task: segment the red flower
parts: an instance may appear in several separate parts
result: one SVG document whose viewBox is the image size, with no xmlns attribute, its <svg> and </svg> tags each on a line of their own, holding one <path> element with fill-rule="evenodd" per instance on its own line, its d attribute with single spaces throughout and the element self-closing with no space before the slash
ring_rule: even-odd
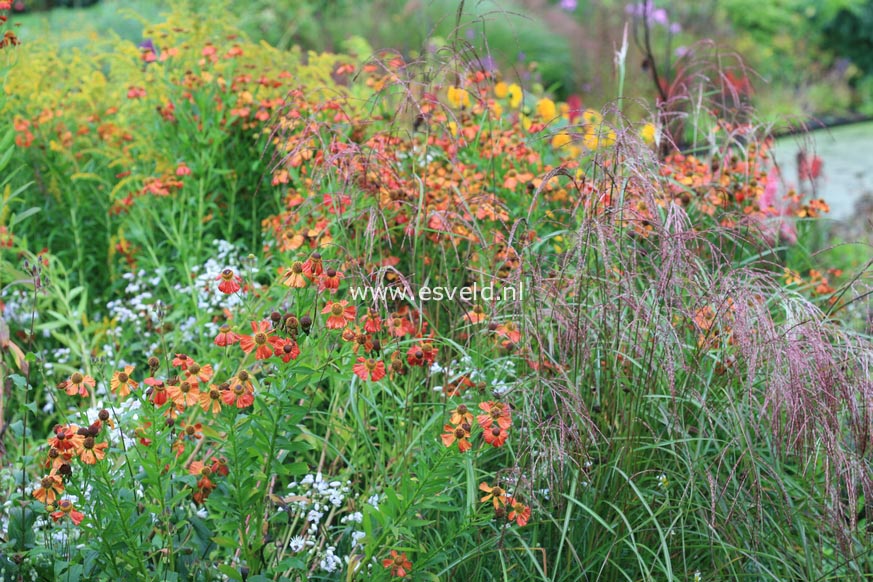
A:
<svg viewBox="0 0 873 582">
<path fill-rule="evenodd" d="M 343 274 L 329 267 L 318 279 L 318 288 L 321 292 L 326 290 L 334 293 L 338 290 L 340 281 L 343 277 Z"/>
<path fill-rule="evenodd" d="M 57 503 L 58 510 L 50 514 L 52 518 L 56 522 L 65 517 L 69 517 L 74 525 L 78 526 L 84 518 L 84 514 L 76 510 L 75 507 L 71 501 L 67 499 L 62 499 Z"/>
<path fill-rule="evenodd" d="M 416 345 L 411 346 L 407 352 L 407 362 L 411 365 L 422 366 L 434 364 L 437 353 L 437 348 L 434 347 L 431 342 L 426 341 Z"/>
<path fill-rule="evenodd" d="M 490 428 L 484 430 L 483 435 L 485 442 L 495 447 L 501 447 L 505 442 L 508 437 L 508 432 L 497 424 L 493 424 Z"/>
<path fill-rule="evenodd" d="M 286 339 L 281 339 L 274 344 L 274 355 L 280 358 L 284 363 L 288 363 L 291 360 L 295 359 L 299 356 L 300 352 L 299 346 L 295 340 L 288 338 Z"/>
<path fill-rule="evenodd" d="M 377 333 L 381 331 L 382 327 L 382 320 L 378 313 L 375 309 L 370 308 L 365 317 L 364 326 L 364 330 L 370 333 Z"/>
<path fill-rule="evenodd" d="M 214 340 L 215 345 L 222 347 L 233 345 L 240 341 L 240 336 L 231 330 L 230 326 L 225 324 L 221 326 L 218 334 Z"/>
<path fill-rule="evenodd" d="M 324 271 L 322 259 L 320 253 L 315 252 L 302 264 L 302 271 L 304 275 L 310 279 L 314 279 L 320 276 Z"/>
<path fill-rule="evenodd" d="M 164 405 L 169 400 L 169 394 L 164 381 L 151 377 L 144 379 L 144 383 L 151 387 L 149 399 L 155 406 L 159 407 Z"/>
<path fill-rule="evenodd" d="M 84 375 L 80 372 L 76 372 L 71 375 L 69 379 L 59 384 L 59 388 L 65 390 L 67 394 L 72 396 L 77 394 L 83 397 L 89 396 L 88 387 L 94 388 L 96 383 L 92 376 Z"/>
<path fill-rule="evenodd" d="M 254 333 L 252 336 L 244 335 L 240 337 L 240 346 L 247 355 L 254 349 L 256 349 L 256 359 L 268 359 L 274 354 L 273 350 L 282 340 L 274 336 L 270 336 L 273 332 L 268 321 L 263 321 L 259 322 L 251 322 L 251 326 Z"/>
<path fill-rule="evenodd" d="M 360 378 L 365 381 L 369 379 L 373 381 L 377 381 L 383 378 L 386 374 L 384 363 L 380 360 L 367 359 L 362 357 L 358 357 L 357 362 L 353 368 L 354 373 Z"/>
<path fill-rule="evenodd" d="M 511 425 L 511 411 L 508 405 L 502 402 L 490 401 L 479 403 L 479 408 L 487 414 L 477 415 L 477 421 L 483 429 L 490 429 L 495 422 L 501 429 L 508 429 Z"/>
<path fill-rule="evenodd" d="M 222 400 L 229 406 L 235 406 L 240 409 L 250 407 L 254 401 L 253 389 L 250 383 L 235 382 L 228 390 L 222 391 Z"/>
<path fill-rule="evenodd" d="M 518 526 L 522 527 L 527 524 L 531 516 L 531 508 L 517 501 L 511 497 L 507 497 L 507 503 L 511 508 L 507 518 L 511 521 L 515 520 Z"/>
<path fill-rule="evenodd" d="M 444 424 L 444 433 L 440 436 L 444 446 L 449 447 L 457 440 L 459 451 L 463 453 L 471 449 L 472 445 L 469 440 L 470 434 L 470 424 L 463 423 L 458 425 Z"/>
<path fill-rule="evenodd" d="M 230 269 L 224 269 L 220 275 L 215 279 L 220 282 L 218 286 L 219 291 L 226 294 L 232 294 L 238 292 L 241 288 L 242 279 Z"/>
<path fill-rule="evenodd" d="M 382 563 L 385 568 L 390 568 L 392 576 L 399 577 L 406 577 L 412 567 L 412 563 L 407 558 L 405 552 L 400 554 L 396 550 L 391 550 L 390 554 L 390 558 L 383 559 Z"/>
<path fill-rule="evenodd" d="M 338 302 L 328 302 L 322 311 L 322 314 L 329 314 L 326 325 L 330 329 L 341 329 L 346 326 L 348 322 L 355 320 L 356 308 L 353 306 L 348 306 L 346 299 Z"/>
</svg>

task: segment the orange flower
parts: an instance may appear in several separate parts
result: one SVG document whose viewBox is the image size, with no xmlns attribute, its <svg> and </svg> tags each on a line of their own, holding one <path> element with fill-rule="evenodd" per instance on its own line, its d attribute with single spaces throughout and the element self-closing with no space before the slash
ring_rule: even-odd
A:
<svg viewBox="0 0 873 582">
<path fill-rule="evenodd" d="M 473 421 L 473 417 L 466 405 L 461 404 L 451 412 L 450 423 L 458 425 L 464 423 L 471 425 Z"/>
<path fill-rule="evenodd" d="M 440 436 L 445 447 L 450 447 L 456 440 L 458 443 L 458 448 L 461 453 L 468 451 L 472 446 L 469 440 L 470 436 L 470 425 L 466 423 L 454 426 L 450 424 L 444 424 L 444 433 Z"/>
<path fill-rule="evenodd" d="M 496 485 L 492 487 L 483 481 L 479 486 L 479 490 L 487 493 L 479 500 L 484 503 L 491 500 L 495 509 L 497 509 L 501 506 L 505 506 L 507 501 L 507 494 L 505 490 Z"/>
<path fill-rule="evenodd" d="M 353 371 L 360 379 L 365 381 L 369 379 L 373 381 L 377 381 L 383 378 L 386 374 L 384 363 L 380 360 L 367 359 L 362 357 L 358 357 L 357 362 L 353 367 Z"/>
<path fill-rule="evenodd" d="M 383 559 L 382 563 L 384 567 L 390 569 L 392 576 L 399 577 L 406 577 L 412 567 L 412 563 L 407 558 L 405 552 L 398 554 L 396 550 L 391 550 L 389 558 Z"/>
<path fill-rule="evenodd" d="M 274 355 L 280 358 L 284 363 L 288 363 L 289 361 L 297 358 L 300 354 L 300 350 L 297 342 L 289 338 L 282 339 L 275 344 Z"/>
<path fill-rule="evenodd" d="M 254 401 L 253 388 L 251 383 L 245 383 L 235 382 L 228 390 L 222 391 L 222 401 L 229 406 L 235 405 L 238 409 L 246 408 L 252 405 Z"/>
<path fill-rule="evenodd" d="M 341 329 L 346 326 L 348 322 L 355 320 L 356 308 L 353 306 L 348 306 L 347 300 L 342 300 L 338 302 L 328 302 L 322 310 L 322 314 L 328 314 L 326 326 L 330 329 Z"/>
<path fill-rule="evenodd" d="M 169 396 L 180 410 L 190 406 L 194 406 L 198 404 L 200 395 L 196 384 L 186 380 L 177 385 L 171 385 L 166 389 Z"/>
<path fill-rule="evenodd" d="M 508 429 L 511 425 L 511 412 L 509 406 L 505 403 L 494 401 L 488 401 L 479 404 L 479 408 L 487 414 L 477 415 L 477 421 L 483 429 L 489 429 L 495 422 L 501 429 Z"/>
<path fill-rule="evenodd" d="M 247 355 L 253 350 L 256 350 L 255 359 L 267 359 L 273 356 L 273 349 L 281 340 L 275 336 L 271 337 L 272 331 L 269 321 L 261 321 L 259 322 L 251 322 L 251 326 L 254 333 L 252 336 L 244 335 L 240 336 L 240 346 Z"/>
<path fill-rule="evenodd" d="M 206 383 L 211 379 L 214 373 L 212 366 L 208 364 L 202 366 L 189 358 L 187 368 L 185 371 L 186 378 L 194 387 L 198 387 L 201 382 Z"/>
<path fill-rule="evenodd" d="M 65 426 L 57 425 L 54 429 L 55 437 L 49 439 L 50 446 L 56 449 L 61 453 L 70 452 L 81 447 L 84 436 L 78 433 L 79 429 L 76 425 Z"/>
<path fill-rule="evenodd" d="M 68 395 L 72 396 L 77 394 L 83 397 L 89 397 L 88 387 L 93 388 L 96 384 L 95 380 L 91 377 L 78 372 L 76 372 L 71 375 L 69 379 L 59 384 L 59 388 L 65 390 Z"/>
<path fill-rule="evenodd" d="M 364 326 L 364 330 L 369 333 L 376 333 L 381 331 L 382 327 L 382 320 L 378 313 L 375 309 L 370 308 L 365 317 Z"/>
<path fill-rule="evenodd" d="M 232 294 L 238 292 L 241 288 L 242 279 L 230 269 L 224 269 L 215 279 L 220 282 L 218 286 L 219 291 L 225 294 Z"/>
<path fill-rule="evenodd" d="M 310 279 L 314 279 L 320 276 L 324 271 L 322 259 L 320 253 L 315 252 L 302 264 L 302 271 L 304 275 Z"/>
<path fill-rule="evenodd" d="M 163 406 L 168 401 L 169 397 L 166 386 L 163 380 L 161 380 L 151 377 L 144 379 L 144 383 L 151 387 L 149 396 L 149 400 L 157 407 Z"/>
<path fill-rule="evenodd" d="M 431 342 L 427 341 L 411 346 L 407 352 L 407 362 L 411 365 L 422 366 L 434 364 L 437 353 L 437 348 L 433 346 Z"/>
<path fill-rule="evenodd" d="M 232 331 L 230 327 L 227 324 L 220 326 L 219 333 L 214 340 L 215 345 L 222 347 L 233 345 L 240 341 L 240 336 Z"/>
<path fill-rule="evenodd" d="M 341 279 L 344 278 L 342 273 L 330 268 L 328 268 L 323 275 L 320 276 L 318 280 L 318 287 L 319 291 L 327 291 L 334 293 L 338 290 Z"/>
<path fill-rule="evenodd" d="M 199 397 L 200 405 L 204 411 L 210 411 L 214 414 L 221 412 L 221 391 L 214 385 L 210 385 L 210 390 L 200 393 Z"/>
<path fill-rule="evenodd" d="M 115 371 L 110 381 L 110 389 L 113 393 L 117 392 L 119 397 L 123 398 L 130 394 L 131 391 L 137 389 L 138 383 L 130 377 L 134 369 L 134 366 L 126 366 L 123 371 Z"/>
<path fill-rule="evenodd" d="M 33 491 L 33 495 L 37 500 L 46 505 L 53 504 L 58 497 L 64 490 L 63 482 L 60 476 L 56 474 L 52 474 L 43 478 L 40 483 L 40 487 Z"/>
<path fill-rule="evenodd" d="M 84 514 L 76 510 L 75 507 L 71 501 L 67 499 L 63 499 L 58 502 L 57 506 L 58 510 L 50 514 L 52 518 L 56 522 L 65 517 L 69 517 L 74 525 L 78 526 L 84 518 Z"/>
<path fill-rule="evenodd" d="M 495 447 L 499 447 L 503 445 L 508 437 L 508 432 L 497 424 L 493 424 L 490 428 L 484 430 L 483 435 L 485 442 Z"/>
<path fill-rule="evenodd" d="M 520 340 L 521 334 L 515 323 L 511 322 L 499 325 L 495 330 L 498 335 L 507 339 L 511 342 L 517 344 Z"/>
<path fill-rule="evenodd" d="M 531 508 L 517 501 L 513 497 L 508 497 L 507 502 L 511 509 L 508 515 L 508 519 L 511 521 L 515 520 L 518 526 L 522 527 L 527 524 L 531 516 Z"/>
<path fill-rule="evenodd" d="M 477 324 L 482 322 L 487 319 L 487 315 L 484 308 L 480 305 L 475 305 L 472 309 L 465 314 L 464 317 L 469 323 L 473 324 Z"/>
<path fill-rule="evenodd" d="M 307 286 L 307 281 L 303 271 L 303 265 L 300 261 L 295 261 L 284 275 L 283 280 L 283 284 L 289 287 L 296 288 L 303 288 Z"/>
<path fill-rule="evenodd" d="M 96 443 L 96 442 L 93 436 L 86 436 L 83 441 L 81 447 L 78 451 L 80 460 L 86 464 L 94 465 L 97 461 L 105 459 L 105 450 L 108 446 L 107 442 Z"/>
</svg>

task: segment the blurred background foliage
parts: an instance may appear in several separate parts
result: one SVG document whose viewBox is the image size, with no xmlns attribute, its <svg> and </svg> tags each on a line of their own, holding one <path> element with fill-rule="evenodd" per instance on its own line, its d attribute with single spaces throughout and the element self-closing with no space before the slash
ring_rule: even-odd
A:
<svg viewBox="0 0 873 582">
<path fill-rule="evenodd" d="M 304 50 L 353 53 L 390 47 L 409 57 L 423 57 L 449 43 L 462 43 L 486 66 L 496 65 L 509 79 L 549 90 L 560 100 L 577 93 L 586 105 L 598 107 L 615 95 L 614 57 L 627 22 L 639 24 L 642 4 L 609 0 L 254 0 L 242 3 L 218 2 L 253 41 L 264 41 L 282 50 L 298 45 Z M 803 118 L 873 114 L 873 0 L 656 0 L 649 5 L 652 50 L 658 67 L 669 73 L 681 56 L 692 57 L 699 42 L 711 39 L 724 55 L 738 54 L 749 70 L 752 102 L 766 121 L 788 115 Z M 168 6 L 163 0 L 119 2 L 111 0 L 18 0 L 22 36 L 110 31 L 132 41 L 140 41 L 141 27 L 133 12 L 151 19 Z M 632 41 L 624 96 L 650 98 L 655 94 L 648 61 Z M 87 35 L 78 34 L 76 39 L 63 40 L 71 44 L 87 42 Z M 78 6 L 82 9 L 71 11 L 65 6 Z"/>
</svg>

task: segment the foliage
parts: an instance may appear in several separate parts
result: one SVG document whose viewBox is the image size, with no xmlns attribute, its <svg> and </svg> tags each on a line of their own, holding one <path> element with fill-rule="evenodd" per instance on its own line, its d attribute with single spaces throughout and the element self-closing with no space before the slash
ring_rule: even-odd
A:
<svg viewBox="0 0 873 582">
<path fill-rule="evenodd" d="M 144 26 L 151 44 L 99 39 L 90 53 L 24 45 L 8 82 L 3 114 L 15 120 L 7 148 L 13 185 L 0 208 L 0 262 L 0 374 L 3 398 L 0 567 L 11 577 L 45 580 L 387 580 L 399 578 L 446 580 L 866 579 L 871 573 L 867 517 L 870 481 L 871 341 L 843 321 L 868 293 L 863 280 L 819 264 L 808 245 L 827 206 L 807 196 L 820 172 L 810 165 L 798 190 L 785 190 L 769 159 L 769 144 L 724 97 L 722 70 L 686 69 L 678 99 L 705 99 L 682 117 L 664 107 L 645 124 L 626 120 L 616 108 L 598 111 L 533 93 L 472 57 L 455 36 L 417 62 L 390 50 L 366 58 L 280 52 L 236 36 L 232 20 L 203 25 L 206 7 L 180 6 L 162 24 Z M 681 152 L 672 147 L 677 118 L 696 151 Z"/>
</svg>

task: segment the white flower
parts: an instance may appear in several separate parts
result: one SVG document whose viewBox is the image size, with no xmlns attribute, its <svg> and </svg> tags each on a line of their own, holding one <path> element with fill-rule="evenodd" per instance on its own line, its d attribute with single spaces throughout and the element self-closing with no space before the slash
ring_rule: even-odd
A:
<svg viewBox="0 0 873 582">
<path fill-rule="evenodd" d="M 305 545 L 305 541 L 303 537 L 299 536 L 295 536 L 290 539 L 288 547 L 291 551 L 295 553 L 299 552 L 303 549 Z"/>
</svg>

